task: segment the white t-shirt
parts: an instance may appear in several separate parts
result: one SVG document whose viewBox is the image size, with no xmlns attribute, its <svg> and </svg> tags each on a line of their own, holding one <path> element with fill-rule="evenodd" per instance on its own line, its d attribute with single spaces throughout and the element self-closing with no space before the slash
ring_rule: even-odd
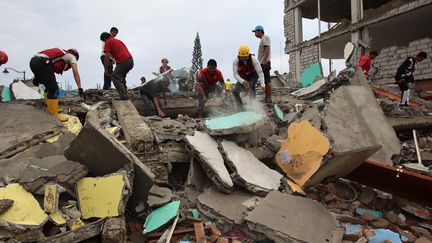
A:
<svg viewBox="0 0 432 243">
<path fill-rule="evenodd" d="M 261 66 L 257 59 L 253 55 L 252 58 L 252 62 L 256 72 L 258 74 L 260 83 L 262 87 L 265 87 L 265 83 L 264 74 L 262 70 Z M 242 79 L 238 73 L 238 65 L 239 59 L 237 56 L 233 62 L 233 74 L 235 79 L 241 84 L 245 81 L 243 78 Z"/>
<path fill-rule="evenodd" d="M 270 39 L 267 35 L 263 35 L 261 39 L 260 40 L 258 52 L 258 60 L 261 64 L 265 64 L 263 63 L 264 51 L 264 46 L 268 46 L 269 50 L 269 55 L 268 60 L 272 59 L 271 58 L 271 52 L 270 45 L 271 47 Z"/>
</svg>

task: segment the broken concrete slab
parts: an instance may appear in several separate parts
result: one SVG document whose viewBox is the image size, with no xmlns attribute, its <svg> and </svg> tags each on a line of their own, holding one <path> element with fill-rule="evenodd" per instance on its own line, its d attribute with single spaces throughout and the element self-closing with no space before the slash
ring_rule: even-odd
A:
<svg viewBox="0 0 432 243">
<path fill-rule="evenodd" d="M 17 183 L 13 183 L 6 186 L 7 187 L 0 188 L 0 199 L 10 199 L 14 201 L 11 207 L 5 212 L 0 215 L 0 219 L 8 222 L 14 224 L 26 226 L 40 226 L 44 224 L 48 219 L 48 215 L 43 211 L 38 202 L 33 196 L 33 195 L 26 191 L 22 186 Z"/>
<path fill-rule="evenodd" d="M 51 237 L 49 237 L 39 242 L 44 243 L 50 243 L 67 242 L 74 243 L 81 242 L 101 234 L 105 219 L 102 219 L 95 222 L 90 223 L 74 231 L 71 230 Z"/>
<path fill-rule="evenodd" d="M 154 231 L 167 223 L 178 215 L 180 206 L 180 201 L 174 201 L 172 202 L 167 204 L 151 212 L 147 217 L 145 221 L 144 226 L 143 234 L 146 234 Z"/>
<path fill-rule="evenodd" d="M 322 86 L 326 84 L 327 80 L 326 78 L 322 78 L 322 79 L 316 81 L 310 85 L 306 87 L 296 91 L 292 93 L 291 94 L 300 99 L 304 96 L 308 96 L 313 93 L 320 89 Z"/>
<path fill-rule="evenodd" d="M 321 131 L 312 126 L 308 121 L 299 121 L 291 124 L 288 129 L 288 138 L 283 143 L 280 150 L 276 156 L 276 162 L 281 169 L 292 179 L 301 186 L 305 185 L 310 178 L 320 167 L 323 159 L 330 149 L 330 140 L 322 134 Z"/>
<path fill-rule="evenodd" d="M 10 199 L 1 199 L 0 202 L 0 214 L 1 214 L 7 210 L 12 206 L 14 201 Z"/>
<path fill-rule="evenodd" d="M 306 120 L 310 122 L 315 128 L 320 129 L 321 129 L 321 116 L 317 106 L 315 105 L 311 107 L 308 107 L 302 115 L 300 119 L 301 120 Z"/>
<path fill-rule="evenodd" d="M 68 188 L 72 188 L 78 180 L 87 175 L 88 169 L 83 165 L 79 163 L 67 160 L 63 155 L 55 155 L 40 159 L 30 159 L 25 169 L 18 175 L 17 180 L 24 188 L 30 192 L 35 193 L 43 196 L 45 191 L 44 185 L 49 182 L 58 183 Z"/>
<path fill-rule="evenodd" d="M 244 223 L 244 219 L 251 206 L 255 203 L 250 203 L 256 201 L 257 197 L 245 191 L 241 190 L 234 190 L 229 194 L 223 193 L 219 191 L 214 187 L 213 187 L 206 190 L 205 192 L 198 196 L 198 207 L 201 213 L 212 219 L 216 220 L 216 222 L 221 222 L 227 225 L 240 224 Z"/>
<path fill-rule="evenodd" d="M 276 191 L 272 191 L 263 199 L 253 211 L 249 213 L 245 219 L 252 230 L 265 234 L 268 238 L 278 242 L 289 242 L 293 241 L 308 242 L 334 242 L 335 232 L 338 232 L 337 222 L 333 215 L 322 205 L 315 201 L 305 198 L 286 194 Z"/>
<path fill-rule="evenodd" d="M 278 189 L 281 183 L 283 176 L 278 172 L 267 167 L 264 163 L 260 161 L 249 151 L 239 146 L 233 142 L 225 140 L 221 141 L 221 147 L 226 156 L 228 165 L 235 171 L 234 182 L 244 188 L 258 195 L 266 195 L 269 191 Z"/>
<path fill-rule="evenodd" d="M 82 179 L 77 182 L 76 187 L 77 195 L 83 219 L 88 219 L 94 217 L 98 218 L 113 217 L 123 215 L 125 211 L 127 201 L 132 191 L 132 186 L 130 183 L 127 172 L 123 170 L 103 177 L 92 178 L 88 177 Z"/>
<path fill-rule="evenodd" d="M 147 200 L 147 204 L 151 207 L 158 207 L 163 205 L 171 201 L 174 195 L 170 189 L 165 187 L 160 187 L 156 185 L 154 185 L 151 189 Z"/>
<path fill-rule="evenodd" d="M 28 105 L 16 104 L 8 104 L 0 103 L 0 113 L 2 114 L 0 117 L 0 137 L 2 138 L 0 141 L 0 159 L 8 158 L 26 149 L 31 146 L 39 143 L 49 137 L 60 133 L 62 125 L 55 117 L 50 115 L 47 113 Z"/>
<path fill-rule="evenodd" d="M 247 133 L 251 132 L 264 125 L 265 121 L 265 115 L 250 111 L 244 111 L 246 112 L 241 112 L 226 116 L 214 118 L 205 121 L 205 125 L 208 129 L 209 135 L 227 135 L 232 134 Z"/>
<path fill-rule="evenodd" d="M 97 119 L 97 114 L 92 111 L 87 114 L 86 124 L 80 133 L 71 144 L 69 148 L 65 151 L 65 155 L 68 159 L 79 162 L 87 166 L 90 172 L 89 175 L 94 176 L 103 176 L 107 174 L 114 173 L 128 164 L 133 164 L 135 174 L 133 183 L 134 187 L 134 192 L 129 201 L 134 205 L 133 206 L 146 201 L 150 190 L 154 183 L 155 177 L 150 171 L 138 158 L 116 139 L 99 126 Z"/>
<path fill-rule="evenodd" d="M 323 76 L 322 71 L 321 63 L 319 62 L 312 64 L 304 70 L 300 77 L 300 83 L 302 87 L 306 87 L 309 86 L 314 83 L 316 79 Z"/>
<path fill-rule="evenodd" d="M 15 81 L 10 85 L 14 97 L 18 100 L 22 99 L 23 100 L 37 100 L 42 98 L 40 93 L 36 90 L 28 86 L 21 81 Z"/>
<path fill-rule="evenodd" d="M 113 105 L 117 113 L 117 116 L 119 120 L 126 138 L 132 149 L 138 152 L 151 152 L 155 149 L 154 146 L 154 137 L 152 132 L 148 125 L 144 121 L 139 114 L 137 110 L 130 100 L 114 100 Z"/>
<path fill-rule="evenodd" d="M 204 169 L 208 176 L 215 184 L 219 190 L 226 192 L 230 192 L 233 186 L 233 183 L 229 173 L 226 167 L 225 168 L 224 160 L 218 148 L 218 144 L 211 136 L 206 133 L 196 131 L 194 135 L 192 136 L 187 135 L 185 138 L 186 142 L 192 149 L 200 159 Z"/>
<path fill-rule="evenodd" d="M 102 243 L 126 243 L 127 241 L 127 237 L 126 222 L 124 216 L 119 216 L 121 217 L 115 217 L 109 218 L 105 221 L 102 232 Z"/>
<path fill-rule="evenodd" d="M 392 155 L 400 153 L 401 147 L 400 142 L 395 132 L 386 119 L 382 110 L 377 103 L 375 97 L 368 87 L 354 86 L 344 86 L 337 89 L 331 97 L 327 106 L 325 107 L 323 120 L 327 129 L 327 133 L 335 140 L 334 151 L 341 153 L 374 146 L 378 145 L 382 145 L 382 149 L 372 156 L 370 160 L 389 165 L 393 164 L 391 159 Z"/>
<path fill-rule="evenodd" d="M 335 179 L 347 176 L 348 175 L 362 164 L 367 159 L 378 151 L 381 147 L 381 145 L 377 145 L 370 147 L 364 148 L 342 153 L 334 153 L 332 157 L 327 160 L 319 169 L 304 185 L 306 187 L 311 186 L 317 184 L 321 182 L 327 178 Z"/>
<path fill-rule="evenodd" d="M 212 186 L 213 184 L 212 182 L 206 174 L 202 166 L 198 161 L 197 159 L 192 157 L 189 168 L 188 176 L 186 182 L 186 186 L 191 187 L 196 190 L 202 193 L 206 189 Z"/>
<path fill-rule="evenodd" d="M 44 205 L 44 211 L 50 214 L 54 213 L 58 211 L 58 207 L 59 197 L 60 193 L 65 191 L 66 190 L 57 184 L 51 184 L 49 185 L 45 185 Z"/>
<path fill-rule="evenodd" d="M 344 58 L 346 62 L 349 62 L 354 51 L 355 47 L 355 45 L 353 43 L 349 42 L 348 41 L 344 48 Z"/>
<path fill-rule="evenodd" d="M 362 70 L 360 69 L 358 69 L 354 74 L 352 78 L 350 80 L 350 84 L 354 86 L 363 86 L 369 88 L 368 80 L 366 78 Z"/>
</svg>

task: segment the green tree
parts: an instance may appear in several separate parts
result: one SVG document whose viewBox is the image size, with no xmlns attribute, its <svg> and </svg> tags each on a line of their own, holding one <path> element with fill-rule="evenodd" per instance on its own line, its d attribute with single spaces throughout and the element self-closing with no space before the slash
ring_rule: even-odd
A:
<svg viewBox="0 0 432 243">
<path fill-rule="evenodd" d="M 203 65 L 203 61 L 202 56 L 201 46 L 199 32 L 197 32 L 194 42 L 194 47 L 193 52 L 191 72 L 193 74 L 198 70 L 202 69 Z"/>
</svg>

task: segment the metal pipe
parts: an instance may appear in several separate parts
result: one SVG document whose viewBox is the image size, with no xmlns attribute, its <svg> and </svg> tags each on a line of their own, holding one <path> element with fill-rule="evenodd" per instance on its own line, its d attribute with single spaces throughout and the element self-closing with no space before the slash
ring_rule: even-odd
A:
<svg viewBox="0 0 432 243">
<path fill-rule="evenodd" d="M 420 154 L 418 142 L 417 135 L 417 133 L 415 129 L 413 129 L 413 134 L 415 146 L 418 160 L 419 165 L 420 164 L 422 164 L 421 154 Z"/>
</svg>

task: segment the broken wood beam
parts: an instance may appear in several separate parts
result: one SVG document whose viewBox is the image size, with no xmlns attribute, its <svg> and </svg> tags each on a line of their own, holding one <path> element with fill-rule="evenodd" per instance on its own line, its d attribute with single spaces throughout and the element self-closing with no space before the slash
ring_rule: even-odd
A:
<svg viewBox="0 0 432 243">
<path fill-rule="evenodd" d="M 147 124 L 142 118 L 139 114 L 137 110 L 130 100 L 114 100 L 113 105 L 116 111 L 119 120 L 126 138 L 131 147 L 137 152 L 151 152 L 155 149 L 153 145 L 154 145 L 154 136 L 150 128 Z"/>
<path fill-rule="evenodd" d="M 74 231 L 71 230 L 42 240 L 41 243 L 49 243 L 68 242 L 73 243 L 82 241 L 91 238 L 100 234 L 101 234 L 103 226 L 105 219 L 102 219 L 95 222 L 86 225 Z"/>
<path fill-rule="evenodd" d="M 427 206 L 432 206 L 432 194 L 429 192 L 432 191 L 432 177 L 424 175 L 404 169 L 394 167 L 367 160 L 365 162 L 349 175 L 345 177 L 358 183 L 389 193 L 423 204 Z"/>
<path fill-rule="evenodd" d="M 195 221 L 194 224 L 195 239 L 197 243 L 207 243 L 207 241 L 205 237 L 205 234 L 204 225 L 202 221 Z"/>
<path fill-rule="evenodd" d="M 398 132 L 410 130 L 415 129 L 420 129 L 427 128 L 431 126 L 432 126 L 432 117 L 428 116 L 423 116 L 425 117 L 396 117 L 388 118 L 389 122 L 395 131 Z"/>
</svg>

